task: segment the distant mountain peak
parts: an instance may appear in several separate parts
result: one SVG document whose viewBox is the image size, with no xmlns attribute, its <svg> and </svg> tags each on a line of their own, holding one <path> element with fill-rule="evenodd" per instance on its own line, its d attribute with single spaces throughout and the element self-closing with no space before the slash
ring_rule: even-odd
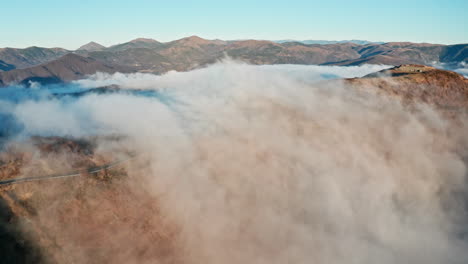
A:
<svg viewBox="0 0 468 264">
<path fill-rule="evenodd" d="M 153 39 L 147 38 L 137 38 L 127 42 L 123 43 L 114 45 L 109 47 L 106 51 L 121 51 L 129 49 L 138 48 L 156 48 L 162 46 L 163 44 Z"/>
<path fill-rule="evenodd" d="M 186 37 L 179 40 L 177 41 L 182 42 L 191 42 L 198 43 L 205 42 L 209 42 L 209 40 L 207 40 L 195 35 L 191 35 L 193 36 Z"/>
<path fill-rule="evenodd" d="M 195 35 L 193 35 L 188 37 L 173 41 L 172 43 L 180 43 L 186 45 L 199 45 L 218 44 L 224 44 L 227 42 L 220 40 L 211 40 L 205 39 Z"/>
<path fill-rule="evenodd" d="M 193 36 L 186 37 L 185 39 L 195 41 L 204 40 L 206 40 L 196 35 L 191 35 Z"/>
<path fill-rule="evenodd" d="M 149 38 L 137 38 L 135 39 L 130 41 L 130 43 L 140 42 L 151 43 L 159 43 L 159 42 L 153 39 Z"/>
<path fill-rule="evenodd" d="M 94 51 L 98 51 L 106 48 L 102 45 L 93 41 L 90 42 L 84 45 L 77 49 L 79 50 Z"/>
</svg>

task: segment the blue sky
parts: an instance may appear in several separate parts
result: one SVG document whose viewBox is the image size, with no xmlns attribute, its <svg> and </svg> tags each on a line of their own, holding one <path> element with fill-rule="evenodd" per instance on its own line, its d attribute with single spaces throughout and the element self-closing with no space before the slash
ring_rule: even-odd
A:
<svg viewBox="0 0 468 264">
<path fill-rule="evenodd" d="M 443 1 L 425 0 L 397 0 L 387 1 L 365 0 L 361 1 L 331 0 L 306 0 L 262 1 L 246 0 L 224 1 L 207 0 L 201 1 L 111 0 L 1 0 L 0 9 L 2 24 L 0 28 L 0 47 L 21 47 L 34 46 L 75 48 L 92 40 L 105 45 L 120 43 L 139 37 L 153 38 L 162 41 L 168 41 L 192 35 L 196 35 L 210 39 L 218 38 L 223 39 L 324 39 L 328 40 L 361 39 L 376 41 L 404 41 L 442 43 L 447 44 L 468 42 L 468 0 L 447 0 Z"/>
</svg>

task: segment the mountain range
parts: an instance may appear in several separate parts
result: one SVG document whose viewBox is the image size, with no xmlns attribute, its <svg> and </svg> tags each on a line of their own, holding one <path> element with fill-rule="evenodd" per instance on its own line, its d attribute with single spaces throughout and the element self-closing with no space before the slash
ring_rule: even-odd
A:
<svg viewBox="0 0 468 264">
<path fill-rule="evenodd" d="M 468 44 L 446 45 L 436 44 L 401 42 L 375 43 L 364 41 L 352 41 L 324 42 L 320 44 L 310 44 L 306 41 L 288 41 L 242 40 L 231 41 L 215 40 L 209 40 L 194 36 L 168 42 L 161 42 L 152 39 L 140 38 L 124 43 L 106 47 L 95 42 L 91 42 L 82 46 L 76 50 L 68 50 L 60 48 L 49 48 L 31 47 L 23 49 L 7 48 L 0 49 L 0 85 L 5 85 L 13 83 L 24 83 L 30 80 L 50 82 L 74 80 L 99 71 L 112 73 L 116 71 L 133 72 L 147 72 L 159 74 L 172 70 L 185 71 L 213 63 L 228 56 L 233 59 L 247 62 L 253 64 L 291 64 L 351 66 L 365 64 L 383 64 L 390 65 L 413 64 L 433 65 L 438 63 L 455 64 L 462 62 L 468 62 Z"/>
</svg>

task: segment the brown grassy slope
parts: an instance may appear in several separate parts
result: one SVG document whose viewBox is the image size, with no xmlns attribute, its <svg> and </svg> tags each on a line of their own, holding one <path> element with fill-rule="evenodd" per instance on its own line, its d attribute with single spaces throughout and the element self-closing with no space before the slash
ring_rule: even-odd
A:
<svg viewBox="0 0 468 264">
<path fill-rule="evenodd" d="M 463 108 L 468 109 L 468 79 L 457 73 L 438 69 L 431 67 L 420 65 L 407 64 L 395 67 L 389 70 L 384 70 L 380 72 L 371 74 L 362 78 L 358 78 L 346 79 L 345 82 L 353 87 L 361 89 L 376 89 L 380 93 L 393 96 L 400 98 L 405 102 L 421 102 L 433 105 L 440 109 L 453 110 Z"/>
<path fill-rule="evenodd" d="M 174 259 L 174 244 L 175 228 L 165 221 L 159 210 L 157 198 L 145 193 L 140 181 L 131 181 L 127 175 L 127 169 L 138 170 L 142 163 L 115 168 L 93 175 L 84 174 L 79 177 L 25 183 L 0 187 L 0 206 L 5 208 L 5 216 L 0 216 L 0 249 L 10 256 L 11 261 L 5 263 L 16 263 L 22 259 L 31 260 L 35 263 L 155 263 L 172 263 Z M 91 141 L 72 140 L 61 138 L 34 138 L 33 143 L 34 147 L 17 145 L 0 154 L 0 178 L 5 179 L 16 177 L 48 174 L 98 166 L 110 162 L 116 158 L 115 152 L 105 154 L 96 152 Z M 10 248 L 17 248 L 13 252 Z"/>
<path fill-rule="evenodd" d="M 38 81 L 42 83 L 52 83 L 64 81 L 69 81 L 83 78 L 84 76 L 98 72 L 113 73 L 118 71 L 123 72 L 129 71 L 126 68 L 102 63 L 92 58 L 88 58 L 73 54 L 68 54 L 58 59 L 41 65 L 40 65 L 25 69 L 18 69 L 0 73 L 0 85 L 5 85 L 13 83 L 26 83 L 29 81 Z"/>
</svg>

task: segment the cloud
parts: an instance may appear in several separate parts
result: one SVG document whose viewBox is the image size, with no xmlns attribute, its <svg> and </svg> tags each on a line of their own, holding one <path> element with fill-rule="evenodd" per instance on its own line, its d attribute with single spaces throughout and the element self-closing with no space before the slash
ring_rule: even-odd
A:
<svg viewBox="0 0 468 264">
<path fill-rule="evenodd" d="M 141 73 L 127 74 L 117 73 L 112 75 L 101 73 L 94 75 L 87 79 L 74 82 L 84 87 L 93 87 L 117 84 L 127 88 L 131 88 L 150 89 L 155 87 L 162 88 L 175 85 L 181 86 L 188 85 L 194 77 L 198 81 L 203 80 L 206 84 L 220 82 L 219 78 L 212 79 L 214 75 L 218 75 L 223 78 L 235 76 L 237 71 L 241 71 L 246 74 L 250 68 L 253 73 L 267 75 L 271 76 L 278 75 L 282 76 L 306 83 L 313 83 L 324 80 L 333 79 L 359 77 L 378 71 L 392 67 L 387 65 L 368 65 L 344 67 L 340 66 L 295 65 L 266 65 L 256 66 L 230 60 L 225 60 L 222 62 L 208 67 L 208 69 L 200 69 L 189 72 L 180 72 L 172 71 L 162 76 Z M 227 78 L 226 81 L 236 81 Z"/>
<path fill-rule="evenodd" d="M 177 258 L 186 263 L 464 263 L 468 258 L 466 251 L 466 200 L 458 198 L 466 194 L 466 137 L 464 127 L 457 127 L 426 106 L 417 106 L 415 111 L 410 112 L 396 101 L 371 94 L 362 95 L 338 82 L 332 87 L 321 85 L 321 81 L 331 76 L 346 77 L 361 76 L 385 66 L 365 66 L 352 68 L 312 66 L 254 66 L 232 62 L 223 62 L 206 68 L 184 73 L 173 72 L 160 76 L 144 74 L 97 75 L 74 84 L 86 88 L 115 84 L 123 88 L 159 92 L 151 96 L 124 92 L 112 94 L 94 94 L 78 98 L 26 100 L 6 109 L 24 127 L 23 134 L 72 136 L 79 137 L 101 133 L 118 133 L 129 137 L 133 148 L 149 156 L 149 166 L 143 171 L 129 172 L 129 177 L 145 182 L 146 191 L 157 197 L 161 213 L 180 229 L 175 241 L 180 249 Z"/>
<path fill-rule="evenodd" d="M 468 78 L 468 67 L 467 63 L 463 61 L 464 62 L 454 63 L 434 63 L 433 66 L 441 69 L 453 71 L 458 73 L 462 75 L 466 78 Z"/>
</svg>

